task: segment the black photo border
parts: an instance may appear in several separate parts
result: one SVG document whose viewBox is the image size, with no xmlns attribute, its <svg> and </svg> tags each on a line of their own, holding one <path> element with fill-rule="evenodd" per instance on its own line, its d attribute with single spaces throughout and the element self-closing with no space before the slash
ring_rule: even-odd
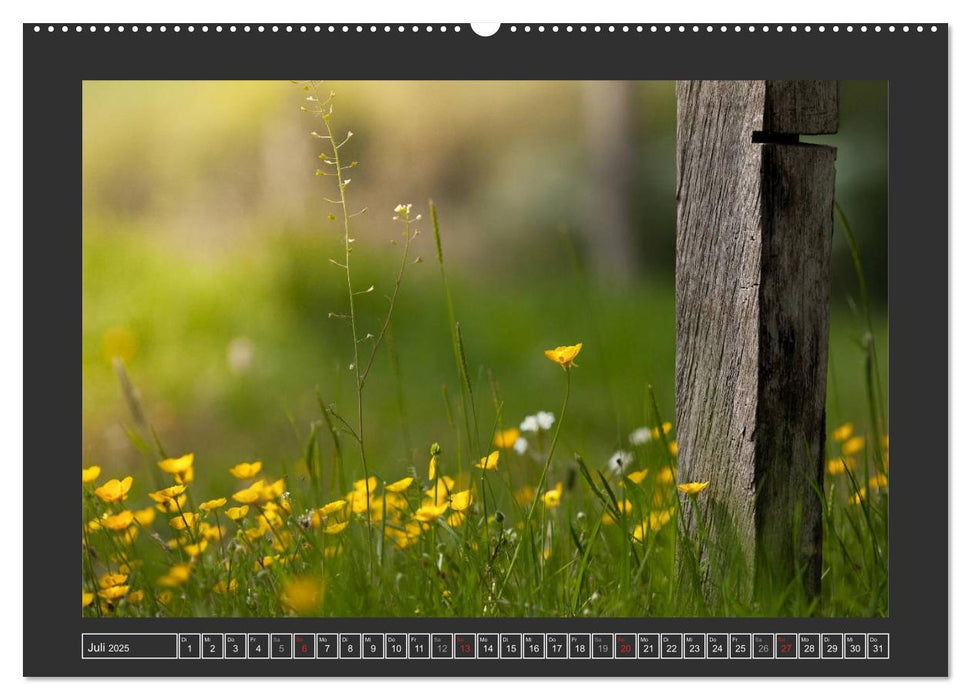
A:
<svg viewBox="0 0 971 700">
<path fill-rule="evenodd" d="M 948 26 L 943 24 L 878 25 L 674 24 L 529 25 L 503 26 L 493 37 L 480 37 L 467 25 L 351 25 L 267 24 L 124 25 L 24 24 L 24 443 L 44 446 L 24 460 L 24 676 L 943 676 L 949 671 L 948 456 L 947 439 L 921 440 L 922 432 L 948 425 Z M 83 80 L 244 79 L 859 79 L 889 81 L 889 216 L 890 420 L 894 435 L 894 491 L 890 517 L 890 615 L 879 619 L 768 618 L 480 619 L 455 618 L 93 619 L 79 615 L 78 586 L 81 563 L 76 539 L 51 534 L 74 530 L 81 523 L 79 458 L 81 442 L 81 101 Z M 891 654 L 888 660 L 428 660 L 87 660 L 80 659 L 80 634 L 96 632 L 237 632 L 616 632 L 841 632 L 890 633 Z"/>
</svg>

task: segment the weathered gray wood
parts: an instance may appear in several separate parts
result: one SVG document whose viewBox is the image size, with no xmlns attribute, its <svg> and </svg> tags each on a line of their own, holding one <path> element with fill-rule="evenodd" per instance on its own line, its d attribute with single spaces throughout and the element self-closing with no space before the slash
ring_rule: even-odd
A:
<svg viewBox="0 0 971 700">
<path fill-rule="evenodd" d="M 825 134 L 836 133 L 838 126 L 838 81 L 765 81 L 765 103 L 761 131 L 782 134 Z"/>
<path fill-rule="evenodd" d="M 837 115 L 836 82 L 786 81 L 684 81 L 678 83 L 677 357 L 676 361 L 679 481 L 712 481 L 686 514 L 695 539 L 707 538 L 702 553 L 703 584 L 711 596 L 732 588 L 739 596 L 750 595 L 754 585 L 778 590 L 800 575 L 806 594 L 818 594 L 821 568 L 821 505 L 815 489 L 822 487 L 830 267 L 835 166 L 835 148 L 796 143 L 798 134 L 836 131 Z M 729 562 L 742 560 L 744 567 L 728 571 Z"/>
</svg>

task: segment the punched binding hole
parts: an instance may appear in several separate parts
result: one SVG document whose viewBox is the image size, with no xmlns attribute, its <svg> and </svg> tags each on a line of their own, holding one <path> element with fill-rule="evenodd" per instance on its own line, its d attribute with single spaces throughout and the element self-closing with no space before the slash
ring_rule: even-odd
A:
<svg viewBox="0 0 971 700">
<path fill-rule="evenodd" d="M 473 32 L 477 35 L 483 37 L 488 37 L 492 36 L 498 32 L 501 26 L 501 23 L 472 23 L 471 26 Z"/>
</svg>

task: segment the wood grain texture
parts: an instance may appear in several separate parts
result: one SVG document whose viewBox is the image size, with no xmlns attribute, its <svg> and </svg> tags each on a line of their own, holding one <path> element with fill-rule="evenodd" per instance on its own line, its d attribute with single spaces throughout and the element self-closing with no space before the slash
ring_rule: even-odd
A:
<svg viewBox="0 0 971 700">
<path fill-rule="evenodd" d="M 837 81 L 765 81 L 765 100 L 761 130 L 767 132 L 786 134 L 825 134 L 836 133 L 838 126 L 839 103 Z"/>
<path fill-rule="evenodd" d="M 802 144 L 753 143 L 754 132 L 799 133 L 836 128 L 835 85 L 754 81 L 684 81 L 678 83 L 677 357 L 676 361 L 679 481 L 712 481 L 686 515 L 693 533 L 706 532 L 707 542 L 701 553 L 704 589 L 711 595 L 750 595 L 755 584 L 780 588 L 799 574 L 809 596 L 819 592 L 821 505 L 813 489 L 822 486 L 823 449 L 835 148 Z M 729 562 L 742 560 L 746 566 L 728 571 Z M 818 109 L 804 108 L 815 99 Z"/>
</svg>

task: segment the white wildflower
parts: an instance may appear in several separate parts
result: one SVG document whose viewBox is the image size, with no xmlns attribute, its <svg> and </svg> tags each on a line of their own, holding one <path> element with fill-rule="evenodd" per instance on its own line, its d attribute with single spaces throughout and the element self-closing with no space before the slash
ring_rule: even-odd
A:
<svg viewBox="0 0 971 700">
<path fill-rule="evenodd" d="M 607 467 L 610 472 L 617 475 L 625 473 L 627 469 L 634 461 L 634 455 L 623 450 L 619 450 L 612 455 L 608 461 Z"/>
<path fill-rule="evenodd" d="M 651 430 L 647 427 L 640 427 L 633 431 L 629 436 L 629 440 L 632 445 L 641 445 L 645 444 L 651 440 Z"/>
<path fill-rule="evenodd" d="M 523 432 L 533 432 L 546 431 L 550 430 L 555 421 L 554 413 L 545 411 L 541 411 L 534 415 L 528 416 L 521 422 L 520 429 Z"/>
<path fill-rule="evenodd" d="M 538 432 L 539 428 L 539 423 L 537 418 L 534 414 L 526 417 L 520 424 L 520 430 L 523 432 Z"/>
<path fill-rule="evenodd" d="M 555 420 L 554 414 L 550 412 L 541 411 L 535 415 L 541 430 L 550 430 Z"/>
<path fill-rule="evenodd" d="M 525 438 L 520 436 L 516 440 L 513 445 L 513 449 L 517 454 L 522 455 L 527 451 L 528 447 L 528 443 Z"/>
</svg>

